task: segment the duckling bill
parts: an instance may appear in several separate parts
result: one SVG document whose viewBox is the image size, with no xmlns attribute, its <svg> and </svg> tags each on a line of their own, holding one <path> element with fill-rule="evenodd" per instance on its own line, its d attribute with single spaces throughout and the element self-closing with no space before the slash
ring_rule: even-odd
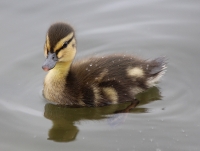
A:
<svg viewBox="0 0 200 151">
<path fill-rule="evenodd" d="M 101 106 L 131 101 L 135 100 L 135 95 L 155 85 L 166 71 L 166 65 L 165 58 L 158 58 L 150 61 L 141 59 L 132 55 L 111 55 L 104 57 L 93 57 L 77 62 L 73 62 L 76 52 L 76 44 L 75 31 L 69 24 L 63 23 L 56 23 L 51 25 L 47 33 L 44 48 L 44 54 L 46 59 L 42 67 L 44 71 L 48 71 L 44 81 L 44 85 L 43 94 L 46 99 L 57 104 L 76 106 Z"/>
</svg>

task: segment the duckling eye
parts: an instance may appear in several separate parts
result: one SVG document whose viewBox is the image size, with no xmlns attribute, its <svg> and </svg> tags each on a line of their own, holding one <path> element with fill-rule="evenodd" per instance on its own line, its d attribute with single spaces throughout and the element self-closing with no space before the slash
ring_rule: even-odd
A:
<svg viewBox="0 0 200 151">
<path fill-rule="evenodd" d="M 62 49 L 66 48 L 68 45 L 68 41 L 67 41 L 63 43 Z"/>
</svg>

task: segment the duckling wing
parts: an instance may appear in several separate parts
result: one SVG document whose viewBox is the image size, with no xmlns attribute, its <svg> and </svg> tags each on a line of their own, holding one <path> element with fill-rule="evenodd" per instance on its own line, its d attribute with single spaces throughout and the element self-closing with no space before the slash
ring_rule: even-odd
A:
<svg viewBox="0 0 200 151">
<path fill-rule="evenodd" d="M 131 56 L 114 55 L 114 56 L 101 57 L 91 58 L 84 61 L 79 62 L 75 63 L 72 67 L 72 69 L 80 79 L 79 82 L 92 82 L 100 80 L 105 81 L 116 80 L 121 81 L 119 80 L 125 81 L 131 78 L 131 79 L 135 78 L 136 79 L 146 79 L 157 76 L 158 74 L 163 75 L 166 70 L 166 59 L 165 57 L 161 57 L 151 61 L 145 60 L 144 60 Z"/>
<path fill-rule="evenodd" d="M 140 68 L 144 62 L 143 62 L 138 59 L 132 57 L 118 56 L 114 56 L 116 55 L 112 56 L 102 57 L 91 58 L 84 61 L 78 62 L 73 65 L 71 69 L 72 70 L 75 72 L 77 77 L 78 75 L 79 83 L 90 83 L 90 84 L 98 82 L 100 83 L 109 81 L 114 80 L 120 82 L 120 80 L 124 81 L 124 82 L 130 78 L 127 76 L 127 72 L 128 68 L 135 67 L 136 67 Z"/>
</svg>

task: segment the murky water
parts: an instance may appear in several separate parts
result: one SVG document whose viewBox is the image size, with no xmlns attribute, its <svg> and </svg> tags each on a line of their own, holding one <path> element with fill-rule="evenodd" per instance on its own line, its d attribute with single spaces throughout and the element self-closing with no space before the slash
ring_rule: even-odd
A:
<svg viewBox="0 0 200 151">
<path fill-rule="evenodd" d="M 199 108 L 200 104 L 199 94 L 200 86 L 200 82 L 199 78 L 200 70 L 198 66 L 200 63 L 200 2 L 196 0 L 187 1 L 169 0 L 162 0 L 122 1 L 118 0 L 104 1 L 93 0 L 73 1 L 41 1 L 37 0 L 27 1 L 6 1 L 2 0 L 0 3 L 0 20 L 1 24 L 0 33 L 1 42 L 0 71 L 0 149 L 5 151 L 38 150 L 86 150 L 102 150 L 117 151 L 121 150 L 132 151 L 142 151 L 146 150 L 159 151 L 198 151 L 200 147 L 199 141 L 200 139 L 200 112 Z M 134 54 L 146 58 L 155 58 L 159 56 L 165 56 L 169 59 L 168 70 L 158 88 L 154 87 L 144 93 L 139 95 L 140 105 L 129 113 L 125 113 L 125 109 L 130 105 L 128 103 L 97 108 L 66 108 L 50 104 L 43 99 L 42 94 L 43 81 L 45 74 L 41 68 L 44 59 L 43 54 L 43 46 L 46 32 L 50 24 L 57 21 L 66 21 L 70 23 L 75 27 L 78 43 L 78 49 L 77 58 L 83 58 L 90 55 L 104 55 L 108 53 L 124 52 L 127 54 Z"/>
</svg>

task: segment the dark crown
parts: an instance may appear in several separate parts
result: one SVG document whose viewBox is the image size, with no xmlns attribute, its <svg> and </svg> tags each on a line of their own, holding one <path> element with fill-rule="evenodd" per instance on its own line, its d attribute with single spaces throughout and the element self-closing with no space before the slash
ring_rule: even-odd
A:
<svg viewBox="0 0 200 151">
<path fill-rule="evenodd" d="M 54 47 L 58 41 L 59 41 L 63 38 L 65 37 L 72 32 L 74 33 L 74 30 L 69 24 L 60 22 L 61 23 L 56 23 L 51 25 L 47 33 L 49 38 L 49 43 L 50 41 L 51 48 L 55 48 Z"/>
</svg>

